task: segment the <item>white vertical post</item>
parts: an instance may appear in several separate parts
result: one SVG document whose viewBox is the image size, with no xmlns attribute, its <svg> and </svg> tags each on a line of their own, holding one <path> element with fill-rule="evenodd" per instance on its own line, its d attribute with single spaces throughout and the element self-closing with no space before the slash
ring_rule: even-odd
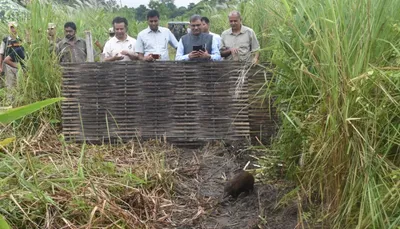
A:
<svg viewBox="0 0 400 229">
<path fill-rule="evenodd" d="M 87 62 L 94 62 L 94 52 L 93 47 L 92 36 L 90 31 L 85 31 L 86 40 L 87 56 Z"/>
</svg>

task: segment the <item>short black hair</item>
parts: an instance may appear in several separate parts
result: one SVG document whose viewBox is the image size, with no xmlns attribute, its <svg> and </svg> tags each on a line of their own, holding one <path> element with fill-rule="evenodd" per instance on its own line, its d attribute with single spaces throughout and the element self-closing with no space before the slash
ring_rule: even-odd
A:
<svg viewBox="0 0 400 229">
<path fill-rule="evenodd" d="M 147 14 L 147 19 L 151 18 L 149 17 L 153 17 L 158 16 L 156 17 L 160 18 L 159 12 L 156 10 L 150 10 Z"/>
<path fill-rule="evenodd" d="M 76 25 L 74 22 L 66 22 L 64 25 L 64 29 L 69 27 L 73 29 L 75 32 L 77 30 Z"/>
<path fill-rule="evenodd" d="M 193 14 L 190 18 L 190 22 L 196 21 L 199 20 L 201 21 L 201 16 L 196 14 L 194 16 Z"/>
<path fill-rule="evenodd" d="M 206 23 L 207 24 L 209 24 L 210 21 L 209 20 L 207 17 L 202 17 L 201 20 L 202 21 Z"/>
<path fill-rule="evenodd" d="M 113 27 L 115 23 L 124 23 L 126 28 L 128 27 L 128 22 L 126 18 L 122 17 L 115 17 L 112 22 Z"/>
</svg>

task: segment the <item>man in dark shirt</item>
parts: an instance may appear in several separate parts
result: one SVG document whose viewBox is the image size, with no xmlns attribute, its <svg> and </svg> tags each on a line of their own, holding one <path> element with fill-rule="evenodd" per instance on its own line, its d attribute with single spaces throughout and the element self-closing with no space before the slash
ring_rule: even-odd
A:
<svg viewBox="0 0 400 229">
<path fill-rule="evenodd" d="M 7 97 L 9 101 L 13 101 L 11 90 L 15 87 L 17 80 L 17 68 L 13 67 L 14 66 L 9 65 L 9 61 L 5 62 L 8 57 L 14 53 L 16 49 L 20 49 L 22 41 L 19 37 L 17 32 L 17 28 L 18 24 L 15 22 L 9 22 L 8 25 L 9 31 L 9 35 L 3 38 L 1 42 L 0 49 L 0 73 L 4 74 L 4 80 L 7 90 L 9 90 Z M 20 52 L 22 51 L 17 51 Z"/>
<path fill-rule="evenodd" d="M 21 63 L 22 68 L 24 66 L 22 60 L 26 59 L 25 58 L 25 52 L 23 47 L 19 46 L 11 50 L 11 51 L 8 56 L 6 56 L 4 60 L 5 70 L 5 83 L 7 90 L 7 98 L 11 103 L 13 100 L 13 94 L 11 90 L 14 89 L 17 83 L 18 65 L 18 63 Z"/>
<path fill-rule="evenodd" d="M 18 26 L 16 22 L 9 22 L 8 25 L 9 30 L 10 34 L 2 39 L 1 41 L 0 48 L 0 73 L 6 73 L 7 71 L 6 67 L 7 67 L 3 62 L 6 56 L 7 56 L 16 48 L 21 46 L 21 40 L 18 35 L 17 30 L 17 26 Z"/>
<path fill-rule="evenodd" d="M 23 47 L 21 46 L 15 49 L 4 59 L 4 63 L 14 68 L 18 68 L 18 63 L 20 63 L 22 67 L 24 66 L 23 62 L 21 61 L 25 59 L 25 51 Z"/>
<path fill-rule="evenodd" d="M 77 29 L 75 23 L 71 22 L 67 22 L 64 26 L 65 38 L 63 38 L 58 44 L 57 42 L 56 51 L 58 57 L 59 55 L 60 62 L 63 63 L 67 62 L 78 63 L 86 62 L 87 56 L 86 41 L 80 38 L 76 37 L 76 31 Z"/>
</svg>

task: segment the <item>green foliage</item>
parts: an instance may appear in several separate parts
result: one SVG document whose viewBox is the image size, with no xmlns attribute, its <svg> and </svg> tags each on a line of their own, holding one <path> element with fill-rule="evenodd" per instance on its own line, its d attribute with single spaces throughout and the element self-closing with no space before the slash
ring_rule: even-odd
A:
<svg viewBox="0 0 400 229">
<path fill-rule="evenodd" d="M 28 12 L 25 8 L 18 4 L 10 0 L 0 0 L 0 21 L 1 23 L 5 23 L 12 20 L 15 20 L 22 17 L 22 16 L 26 16 L 26 15 Z"/>
<path fill-rule="evenodd" d="M 6 93 L 13 93 L 15 99 L 12 105 L 16 107 L 42 100 L 61 96 L 61 70 L 54 48 L 46 38 L 47 34 L 46 30 L 49 22 L 56 23 L 57 37 L 62 38 L 64 33 L 63 26 L 67 21 L 73 21 L 77 26 L 77 37 L 85 38 L 85 31 L 91 31 L 94 41 L 99 40 L 103 45 L 108 38 L 108 29 L 111 25 L 112 19 L 116 16 L 125 16 L 130 21 L 128 31 L 131 36 L 136 36 L 139 31 L 146 26 L 146 24 L 140 25 L 134 22 L 132 12 L 124 8 L 114 12 L 102 4 L 95 1 L 91 1 L 75 2 L 72 7 L 42 0 L 33 0 L 27 5 L 27 9 L 31 12 L 29 18 L 19 18 L 18 23 L 18 31 L 19 35 L 24 41 L 23 45 L 26 51 L 27 57 L 25 61 L 26 71 L 19 71 L 18 80 L 18 87 L 14 91 Z M 54 120 L 51 122 L 60 122 L 61 118 L 61 108 L 59 103 L 56 106 L 48 107 L 33 115 L 29 115 L 20 121 L 16 128 L 24 134 L 34 133 L 37 128 L 44 122 L 50 120 Z M 6 34 L 7 30 L 5 24 L 4 27 L 0 26 L 0 31 Z M 96 57 L 98 60 L 100 52 L 96 49 Z"/>
<path fill-rule="evenodd" d="M 359 1 L 339 0 L 322 2 L 313 0 L 286 1 L 282 0 L 268 6 L 268 11 L 273 17 L 272 35 L 273 61 L 277 66 L 277 72 L 280 76 L 276 82 L 271 93 L 276 97 L 282 120 L 282 125 L 274 146 L 292 165 L 301 164 L 302 167 L 293 170 L 300 179 L 302 191 L 312 197 L 315 192 L 321 201 L 322 215 L 330 223 L 329 228 L 395 228 L 399 221 L 400 201 L 399 177 L 395 175 L 399 171 L 400 119 L 399 115 L 400 75 L 396 62 L 399 32 L 395 26 L 400 20 L 400 2 L 396 1 L 367 0 Z"/>
<path fill-rule="evenodd" d="M 10 227 L 6 221 L 3 217 L 3 216 L 0 215 L 0 228 L 5 229 L 10 229 Z"/>
<path fill-rule="evenodd" d="M 174 0 L 160 0 L 162 1 L 151 0 L 148 5 L 148 8 L 153 10 L 157 10 L 160 14 L 160 19 L 169 19 L 174 18 L 183 14 L 186 10 L 186 8 L 184 7 L 177 8 L 175 4 L 174 5 Z M 136 9 L 137 13 L 139 8 L 140 8 L 142 14 L 144 8 L 140 6 L 140 7 Z"/>
<path fill-rule="evenodd" d="M 146 21 L 147 17 L 147 14 L 149 10 L 145 5 L 140 5 L 139 7 L 135 9 L 135 19 L 139 21 Z"/>
<path fill-rule="evenodd" d="M 24 106 L 12 109 L 10 109 L 2 113 L 0 113 L 0 123 L 3 124 L 7 124 L 11 122 L 21 118 L 25 116 L 43 108 L 54 103 L 58 102 L 62 100 L 62 98 L 56 98 L 52 99 L 49 99 Z"/>
</svg>

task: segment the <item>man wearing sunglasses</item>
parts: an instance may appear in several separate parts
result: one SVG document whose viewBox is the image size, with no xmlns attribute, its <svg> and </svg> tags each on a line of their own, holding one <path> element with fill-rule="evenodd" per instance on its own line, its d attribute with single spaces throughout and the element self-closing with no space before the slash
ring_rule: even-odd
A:
<svg viewBox="0 0 400 229">
<path fill-rule="evenodd" d="M 221 58 L 220 53 L 218 49 L 218 43 L 212 35 L 205 33 L 201 33 L 201 28 L 202 24 L 200 15 L 193 15 L 190 19 L 190 25 L 191 29 L 189 34 L 183 35 L 179 42 L 175 60 L 184 60 L 201 61 L 208 60 L 219 61 Z"/>
</svg>

